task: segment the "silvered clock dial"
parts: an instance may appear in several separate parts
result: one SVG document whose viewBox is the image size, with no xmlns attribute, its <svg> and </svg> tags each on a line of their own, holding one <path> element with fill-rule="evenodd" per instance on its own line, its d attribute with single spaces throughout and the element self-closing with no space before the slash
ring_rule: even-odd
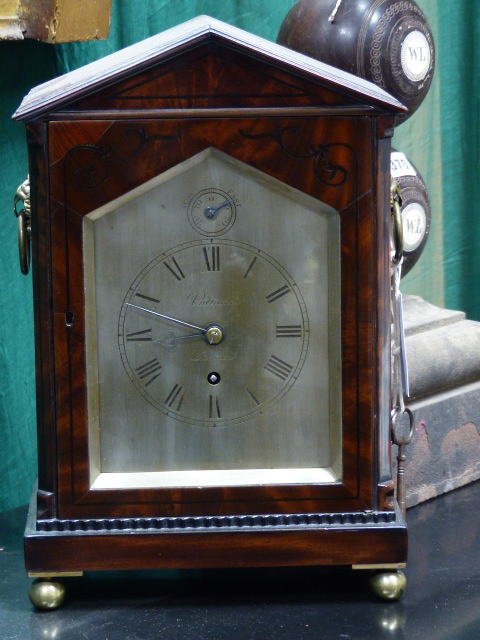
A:
<svg viewBox="0 0 480 640">
<path fill-rule="evenodd" d="M 295 480 L 333 482 L 341 478 L 341 378 L 340 374 L 339 221 L 335 210 L 211 148 L 85 218 L 84 243 L 91 260 L 85 277 L 89 344 L 88 383 L 91 467 L 94 486 L 188 485 L 192 483 L 253 484 L 264 481 L 283 482 L 295 471 Z"/>
<path fill-rule="evenodd" d="M 216 428 L 240 424 L 267 411 L 286 394 L 299 377 L 308 352 L 309 330 L 307 310 L 300 291 L 293 279 L 273 258 L 257 247 L 233 240 L 223 239 L 215 242 L 199 240 L 183 243 L 161 254 L 142 270 L 130 287 L 120 314 L 119 327 L 119 350 L 127 374 L 138 391 L 150 404 L 168 416 L 185 423 Z"/>
</svg>

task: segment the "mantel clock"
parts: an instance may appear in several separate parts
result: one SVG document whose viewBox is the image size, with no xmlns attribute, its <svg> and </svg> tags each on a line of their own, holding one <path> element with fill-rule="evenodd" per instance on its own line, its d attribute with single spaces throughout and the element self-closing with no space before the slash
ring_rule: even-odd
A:
<svg viewBox="0 0 480 640">
<path fill-rule="evenodd" d="M 406 527 L 395 500 L 390 461 L 390 311 L 389 307 L 390 143 L 395 117 L 406 109 L 384 91 L 367 82 L 208 17 L 200 17 L 32 90 L 14 116 L 26 122 L 30 164 L 32 264 L 35 310 L 39 468 L 25 535 L 26 567 L 31 576 L 53 577 L 92 570 L 159 568 L 339 565 L 383 569 L 391 581 L 406 559 Z"/>
</svg>

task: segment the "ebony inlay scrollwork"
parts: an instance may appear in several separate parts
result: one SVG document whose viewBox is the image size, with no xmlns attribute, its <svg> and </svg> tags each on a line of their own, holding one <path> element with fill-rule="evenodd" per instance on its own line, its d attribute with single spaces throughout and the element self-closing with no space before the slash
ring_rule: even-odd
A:
<svg viewBox="0 0 480 640">
<path fill-rule="evenodd" d="M 73 147 L 68 151 L 64 158 L 65 168 L 67 167 L 67 163 L 75 158 L 80 166 L 74 170 L 73 179 L 75 184 L 79 189 L 86 190 L 96 189 L 105 183 L 111 174 L 113 161 L 128 161 L 139 155 L 147 144 L 157 140 L 172 140 L 177 138 L 179 134 L 165 135 L 148 135 L 143 127 L 130 126 L 122 131 L 115 143 L 103 145 L 86 144 Z"/>
<path fill-rule="evenodd" d="M 305 153 L 299 154 L 292 150 L 293 145 L 289 142 L 288 138 L 292 136 L 297 136 L 301 132 L 294 126 L 290 125 L 283 127 L 277 126 L 273 132 L 257 134 L 250 134 L 243 130 L 240 130 L 241 135 L 249 139 L 262 139 L 267 138 L 275 140 L 285 154 L 292 158 L 300 160 L 313 160 L 313 169 L 315 177 L 324 185 L 332 187 L 339 187 L 343 185 L 348 178 L 348 172 L 345 167 L 333 161 L 331 155 L 334 148 L 342 147 L 346 147 L 353 152 L 352 148 L 344 143 L 314 144 L 310 145 Z"/>
</svg>

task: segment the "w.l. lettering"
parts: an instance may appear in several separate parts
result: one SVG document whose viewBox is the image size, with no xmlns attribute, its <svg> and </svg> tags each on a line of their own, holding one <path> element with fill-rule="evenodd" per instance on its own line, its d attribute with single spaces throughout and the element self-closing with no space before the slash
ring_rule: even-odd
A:
<svg viewBox="0 0 480 640">
<path fill-rule="evenodd" d="M 410 55 L 410 57 L 411 61 L 416 62 L 425 62 L 427 61 L 426 52 L 424 51 L 424 47 L 422 46 L 413 47 L 409 46 L 408 48 Z"/>
</svg>

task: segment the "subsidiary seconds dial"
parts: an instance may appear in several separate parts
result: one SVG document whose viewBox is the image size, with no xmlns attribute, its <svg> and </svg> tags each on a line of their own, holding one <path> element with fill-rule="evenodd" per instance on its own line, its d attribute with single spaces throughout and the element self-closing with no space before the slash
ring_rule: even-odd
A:
<svg viewBox="0 0 480 640">
<path fill-rule="evenodd" d="M 217 188 L 209 187 L 187 197 L 187 209 L 189 222 L 196 231 L 205 236 L 214 237 L 222 235 L 231 229 L 235 222 L 237 209 L 241 205 L 233 190 L 227 191 Z"/>
<path fill-rule="evenodd" d="M 288 272 L 269 255 L 252 245 L 227 239 L 193 241 L 179 245 L 158 256 L 139 273 L 126 294 L 119 318 L 119 343 L 120 355 L 127 374 L 138 392 L 153 406 L 173 419 L 194 425 L 218 427 L 242 423 L 269 409 L 281 400 L 298 379 L 308 351 L 309 329 L 307 310 L 298 286 Z"/>
</svg>

